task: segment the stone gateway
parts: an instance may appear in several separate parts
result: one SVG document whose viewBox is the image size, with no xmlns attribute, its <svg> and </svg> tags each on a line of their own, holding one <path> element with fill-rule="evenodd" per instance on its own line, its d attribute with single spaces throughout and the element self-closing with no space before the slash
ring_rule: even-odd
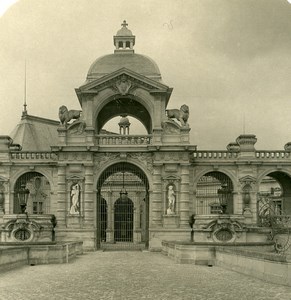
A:
<svg viewBox="0 0 291 300">
<path fill-rule="evenodd" d="M 74 90 L 81 110 L 68 110 L 64 104 L 60 103 L 59 117 L 60 121 L 29 115 L 25 108 L 20 121 L 10 136 L 0 135 L 0 242 L 5 243 L 83 241 L 85 250 L 124 248 L 148 249 L 152 251 L 161 251 L 163 241 L 183 240 L 188 241 L 192 238 L 197 242 L 243 242 L 266 241 L 270 231 L 268 216 L 273 215 L 279 220 L 291 221 L 286 217 L 291 214 L 291 151 L 288 143 L 285 150 L 271 151 L 255 150 L 256 138 L 254 134 L 242 134 L 224 150 L 207 151 L 198 150 L 196 146 L 190 143 L 189 104 L 183 104 L 180 109 L 168 109 L 172 88 L 164 83 L 157 65 L 151 58 L 134 52 L 135 38 L 125 21 L 122 27 L 113 38 L 115 52 L 96 59 L 89 68 L 85 82 Z M 114 118 L 121 118 L 116 123 L 117 128 L 107 127 Z M 135 122 L 142 126 L 143 131 L 133 132 Z"/>
</svg>

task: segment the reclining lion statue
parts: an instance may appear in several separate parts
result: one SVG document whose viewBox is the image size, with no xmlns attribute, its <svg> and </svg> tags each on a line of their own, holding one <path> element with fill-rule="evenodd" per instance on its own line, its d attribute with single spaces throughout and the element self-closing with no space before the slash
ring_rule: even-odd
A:
<svg viewBox="0 0 291 300">
<path fill-rule="evenodd" d="M 83 111 L 77 110 L 68 110 L 66 106 L 65 107 L 64 105 L 59 108 L 59 118 L 62 125 L 67 125 L 67 123 L 73 119 L 79 119 L 81 116 L 81 112 Z"/>
<path fill-rule="evenodd" d="M 181 122 L 181 125 L 186 127 L 189 116 L 189 107 L 185 104 L 183 104 L 180 109 L 170 109 L 166 110 L 167 116 L 169 119 L 173 119 L 174 118 Z"/>
</svg>

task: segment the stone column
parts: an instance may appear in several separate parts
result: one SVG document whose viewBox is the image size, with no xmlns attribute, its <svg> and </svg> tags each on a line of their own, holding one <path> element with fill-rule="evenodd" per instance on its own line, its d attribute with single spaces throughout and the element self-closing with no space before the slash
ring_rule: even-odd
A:
<svg viewBox="0 0 291 300">
<path fill-rule="evenodd" d="M 134 237 L 133 239 L 135 243 L 137 243 L 141 242 L 141 236 L 140 219 L 140 197 L 136 197 L 137 199 L 137 201 L 135 201 L 134 214 L 134 229 L 133 227 L 134 233 Z M 139 192 L 136 193 L 139 194 Z"/>
<path fill-rule="evenodd" d="M 83 204 L 84 202 L 84 210 L 83 208 L 84 214 L 84 223 L 85 227 L 95 228 L 93 227 L 97 224 L 94 224 L 94 218 L 95 212 L 94 207 L 95 209 L 94 202 L 94 198 L 95 194 L 93 188 L 93 164 L 89 163 L 88 163 L 86 164 L 85 165 L 85 182 L 84 187 L 85 185 L 84 199 Z"/>
<path fill-rule="evenodd" d="M 59 164 L 58 167 L 58 173 L 57 194 L 58 195 L 57 202 L 57 215 L 56 213 L 57 223 L 58 227 L 65 227 L 66 223 L 66 216 L 68 212 L 67 201 L 66 180 L 66 164 Z"/>
<path fill-rule="evenodd" d="M 114 232 L 113 215 L 114 211 L 112 203 L 112 192 L 109 191 L 108 194 L 107 211 L 107 221 L 106 238 L 106 242 L 114 242 Z"/>
<path fill-rule="evenodd" d="M 181 176 L 180 195 L 180 199 L 179 203 L 180 211 L 180 226 L 183 227 L 189 227 L 189 222 L 188 224 L 189 218 L 189 170 L 190 164 L 186 163 L 182 164 L 181 165 Z"/>
<path fill-rule="evenodd" d="M 162 164 L 154 164 L 153 173 L 153 189 L 150 193 L 149 206 L 150 204 L 150 226 L 153 227 L 158 227 L 162 226 L 162 212 L 163 208 L 162 207 L 162 180 L 161 176 Z"/>
</svg>

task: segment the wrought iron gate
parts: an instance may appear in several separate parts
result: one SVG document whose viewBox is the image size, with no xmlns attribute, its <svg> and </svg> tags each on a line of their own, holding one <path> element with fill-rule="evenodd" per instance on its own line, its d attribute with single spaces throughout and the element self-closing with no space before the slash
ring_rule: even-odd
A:
<svg viewBox="0 0 291 300">
<path fill-rule="evenodd" d="M 291 215 L 285 215 L 282 209 L 282 203 L 284 202 L 284 198 L 281 198 L 281 201 L 276 201 L 271 197 L 267 195 L 262 195 L 258 194 L 257 206 L 258 218 L 258 225 L 262 227 L 269 227 L 270 229 L 269 239 L 275 242 L 274 246 L 277 253 L 285 253 L 291 246 Z"/>
<path fill-rule="evenodd" d="M 111 166 L 102 173 L 98 181 L 97 188 L 97 247 L 107 250 L 132 249 L 140 250 L 148 247 L 148 227 L 149 219 L 148 181 L 144 173 L 137 167 L 128 163 L 118 163 Z"/>
</svg>

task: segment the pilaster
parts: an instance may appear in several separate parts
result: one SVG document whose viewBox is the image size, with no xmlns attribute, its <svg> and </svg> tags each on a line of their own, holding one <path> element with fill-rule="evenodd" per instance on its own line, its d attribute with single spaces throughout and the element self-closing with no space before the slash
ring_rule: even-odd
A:
<svg viewBox="0 0 291 300">
<path fill-rule="evenodd" d="M 58 167 L 58 174 L 57 195 L 57 213 L 56 215 L 58 227 L 64 227 L 66 223 L 66 213 L 67 209 L 66 204 L 66 164 L 59 164 Z"/>
<path fill-rule="evenodd" d="M 181 175 L 180 196 L 180 226 L 183 227 L 189 227 L 189 178 L 189 174 L 190 164 L 186 163 L 182 164 L 181 165 Z"/>
<path fill-rule="evenodd" d="M 150 193 L 150 213 L 151 227 L 158 227 L 162 226 L 162 178 L 161 174 L 162 170 L 162 164 L 154 164 L 153 171 L 153 189 Z"/>
<path fill-rule="evenodd" d="M 84 206 L 84 226 L 87 227 L 93 227 L 94 225 L 94 211 L 95 213 L 94 198 L 95 194 L 93 188 L 93 164 L 89 163 L 85 165 L 85 181 Z"/>
</svg>

